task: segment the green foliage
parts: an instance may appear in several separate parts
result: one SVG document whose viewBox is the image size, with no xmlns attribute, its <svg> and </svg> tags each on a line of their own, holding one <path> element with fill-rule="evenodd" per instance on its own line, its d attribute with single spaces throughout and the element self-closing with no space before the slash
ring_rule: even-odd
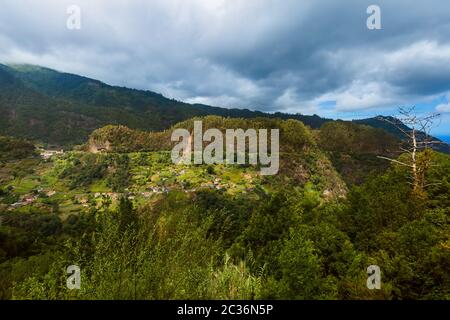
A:
<svg viewBox="0 0 450 320">
<path fill-rule="evenodd" d="M 320 148 L 328 153 L 335 167 L 347 183 L 354 184 L 362 184 L 369 173 L 379 174 L 385 171 L 388 167 L 389 163 L 385 160 L 377 158 L 377 156 L 395 156 L 400 140 L 382 129 L 372 127 L 351 122 L 337 121 L 324 124 L 320 129 L 317 135 L 317 138 Z"/>
<path fill-rule="evenodd" d="M 99 81 L 83 77 L 36 66 L 24 65 L 0 65 L 0 110 L 5 117 L 0 117 L 0 134 L 7 134 L 41 141 L 46 143 L 71 146 L 85 142 L 89 134 L 94 130 L 110 124 L 127 126 L 134 129 L 153 131 L 164 130 L 181 121 L 197 116 L 216 115 L 224 117 L 243 118 L 263 117 L 268 118 L 296 119 L 316 128 L 328 120 L 321 118 L 316 115 L 310 116 L 277 113 L 271 114 L 256 111 L 220 108 L 196 104 L 189 104 L 166 98 L 154 92 L 137 90 L 120 87 L 110 86 Z"/>
<path fill-rule="evenodd" d="M 244 261 L 240 261 L 238 265 L 235 265 L 230 262 L 230 257 L 226 254 L 223 267 L 211 272 L 210 276 L 210 281 L 208 284 L 208 291 L 207 295 L 215 299 L 224 300 L 242 300 L 240 299 L 250 300 L 261 297 L 262 284 L 264 273 L 264 268 L 261 268 L 259 272 L 255 275 L 252 275 Z"/>
<path fill-rule="evenodd" d="M 35 155 L 35 148 L 33 144 L 24 140 L 20 139 L 16 139 L 11 137 L 0 136 L 0 163 L 6 161 L 26 158 Z"/>
<path fill-rule="evenodd" d="M 107 185 L 111 187 L 114 192 L 123 192 L 130 182 L 130 160 L 128 155 L 116 155 L 108 157 L 107 161 L 109 165 L 109 171 L 107 179 Z"/>
<path fill-rule="evenodd" d="M 357 248 L 373 257 L 384 272 L 384 280 L 391 288 L 391 297 L 405 299 L 447 299 L 449 295 L 450 276 L 443 270 L 447 270 L 450 263 L 450 252 L 448 248 L 450 231 L 448 198 L 449 194 L 447 181 L 449 176 L 448 165 L 449 157 L 441 154 L 432 154 L 434 165 L 427 174 L 427 180 L 430 184 L 425 194 L 419 196 L 413 192 L 405 169 L 401 167 L 393 167 L 385 175 L 372 177 L 363 186 L 354 188 L 349 196 L 349 206 L 341 216 L 342 229 L 346 231 Z"/>
<path fill-rule="evenodd" d="M 365 181 L 347 188 L 324 153 L 318 147 L 322 142 L 303 124 L 295 120 L 227 118 L 211 116 L 204 118 L 204 128 L 279 128 L 283 144 L 280 174 L 274 177 L 260 177 L 253 166 L 202 165 L 190 167 L 173 165 L 168 151 L 144 152 L 140 150 L 167 149 L 169 132 L 148 133 L 119 126 L 109 126 L 94 132 L 89 145 L 112 150 L 94 154 L 80 151 L 68 152 L 50 160 L 26 159 L 5 162 L 0 171 L 3 186 L 0 191 L 0 299 L 31 299 L 449 299 L 450 277 L 447 271 L 450 267 L 449 184 L 450 156 L 433 152 L 418 155 L 418 159 L 429 158 L 433 164 L 424 174 L 425 192 L 419 196 L 412 192 L 407 169 L 394 165 L 387 170 L 363 177 Z M 345 146 L 334 145 L 329 152 L 361 154 L 357 160 L 370 167 L 365 152 L 377 153 L 378 149 L 364 143 L 348 134 L 354 132 L 372 135 L 372 128 L 343 125 L 336 129 L 346 139 Z M 382 289 L 373 291 L 366 288 L 366 268 L 372 264 L 380 265 L 382 273 Z M 68 290 L 66 268 L 70 265 L 80 265 L 82 274 L 81 290 Z M 192 129 L 193 119 L 176 125 Z M 32 204 L 20 204 L 29 198 Z"/>
<path fill-rule="evenodd" d="M 345 152 L 349 154 L 383 154 L 394 151 L 398 141 L 394 136 L 381 129 L 374 128 L 366 125 L 360 125 L 349 122 L 336 121 L 324 124 L 320 129 L 318 137 L 318 142 L 324 150 L 336 152 Z"/>
<path fill-rule="evenodd" d="M 101 179 L 105 177 L 107 170 L 107 164 L 104 159 L 93 154 L 86 154 L 81 157 L 76 157 L 68 158 L 69 162 L 60 174 L 59 177 L 62 178 L 67 178 L 71 181 L 70 188 L 75 189 L 73 188 L 83 187 L 87 186 L 97 179 Z"/>
<path fill-rule="evenodd" d="M 331 299 L 336 297 L 336 285 L 331 278 L 326 278 L 323 273 L 320 258 L 316 253 L 313 243 L 305 237 L 301 230 L 291 230 L 288 238 L 284 240 L 281 251 L 278 257 L 279 272 L 279 279 L 269 282 L 269 288 L 270 292 L 269 297 L 273 298 L 290 299 Z"/>
</svg>

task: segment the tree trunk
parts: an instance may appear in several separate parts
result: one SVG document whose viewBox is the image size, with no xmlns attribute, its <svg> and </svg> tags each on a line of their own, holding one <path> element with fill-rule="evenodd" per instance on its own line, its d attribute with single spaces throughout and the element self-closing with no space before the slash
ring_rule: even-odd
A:
<svg viewBox="0 0 450 320">
<path fill-rule="evenodd" d="M 416 152 L 417 154 L 417 146 L 416 133 L 415 128 L 413 128 L 412 135 L 413 149 L 411 154 L 412 160 L 412 164 L 413 184 L 413 189 L 415 192 L 419 192 L 420 186 L 420 184 L 418 180 L 417 167 Z"/>
</svg>

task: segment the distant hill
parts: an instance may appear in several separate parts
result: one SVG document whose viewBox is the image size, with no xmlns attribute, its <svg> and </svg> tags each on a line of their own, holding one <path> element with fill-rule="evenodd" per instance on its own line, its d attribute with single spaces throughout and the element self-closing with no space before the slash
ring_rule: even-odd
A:
<svg viewBox="0 0 450 320">
<path fill-rule="evenodd" d="M 208 116 L 204 117 L 191 119 L 178 123 L 167 130 L 159 132 L 148 132 L 131 129 L 125 126 L 114 126 L 110 125 L 96 130 L 91 134 L 87 145 L 87 149 L 93 152 L 101 151 L 116 152 L 121 152 L 125 153 L 143 151 L 170 151 L 175 144 L 171 139 L 172 130 L 178 128 L 183 128 L 192 132 L 195 120 L 202 120 L 203 131 L 213 128 L 221 130 L 224 134 L 226 129 L 241 129 L 245 130 L 253 128 L 276 128 L 280 130 L 280 152 L 286 152 L 286 153 L 302 151 L 307 146 L 312 146 L 316 147 L 314 137 L 310 129 L 301 122 L 294 119 L 284 120 L 265 118 L 254 118 L 250 119 L 238 118 L 226 118 L 218 116 Z"/>
<path fill-rule="evenodd" d="M 215 107 L 199 104 L 189 104 L 166 98 L 157 93 L 108 85 L 99 81 L 76 75 L 58 72 L 47 68 L 28 65 L 0 65 L 0 110 L 5 116 L 0 124 L 0 133 L 12 135 L 59 145 L 71 145 L 85 142 L 89 134 L 95 129 L 109 124 L 122 125 L 135 129 L 150 131 L 158 131 L 166 129 L 178 122 L 197 116 L 215 115 L 227 117 L 235 117 L 248 118 L 263 117 L 287 119 L 292 118 L 299 120 L 314 128 L 318 128 L 324 123 L 331 120 L 315 116 L 294 115 L 277 113 L 271 114 L 243 109 L 230 109 Z"/>
<path fill-rule="evenodd" d="M 281 171 L 292 177 L 301 177 L 302 168 L 309 167 L 312 163 L 300 164 L 307 159 L 330 159 L 323 162 L 325 167 L 330 162 L 348 185 L 362 183 L 369 174 L 373 173 L 380 174 L 388 168 L 390 162 L 377 158 L 377 155 L 394 157 L 398 156 L 397 151 L 401 141 L 393 135 L 381 129 L 345 121 L 336 121 L 328 122 L 314 132 L 301 122 L 293 119 L 285 120 L 262 118 L 245 119 L 241 118 L 225 118 L 217 116 L 207 116 L 201 118 L 204 130 L 211 128 L 217 128 L 223 132 L 227 129 L 272 128 L 278 128 L 280 132 Z M 170 151 L 175 144 L 171 140 L 172 129 L 184 128 L 192 132 L 195 118 L 179 123 L 167 130 L 160 132 L 148 132 L 130 129 L 124 126 L 114 126 L 110 125 L 96 130 L 91 134 L 87 144 L 84 146 L 84 150 L 94 153 L 102 152 L 123 153 L 149 151 Z M 321 171 L 319 167 L 316 172 Z"/>
<path fill-rule="evenodd" d="M 146 131 L 162 131 L 177 123 L 191 118 L 212 115 L 235 118 L 263 118 L 295 119 L 314 129 L 319 129 L 322 125 L 334 120 L 322 118 L 316 115 L 309 116 L 300 114 L 266 113 L 244 109 L 228 109 L 199 104 L 190 104 L 170 99 L 154 92 L 107 85 L 100 81 L 77 75 L 65 73 L 34 65 L 0 65 L 0 111 L 2 115 L 0 119 L 0 134 L 18 137 L 53 145 L 68 147 L 86 142 L 91 132 L 107 125 L 123 125 L 129 128 Z M 381 128 L 400 138 L 399 132 L 394 127 L 375 118 L 360 120 L 356 120 L 355 123 L 364 124 L 377 128 Z M 450 153 L 450 145 L 440 145 L 439 151 Z"/>
<path fill-rule="evenodd" d="M 438 138 L 442 141 L 447 142 L 445 143 L 450 144 L 450 136 L 439 136 Z"/>
<path fill-rule="evenodd" d="M 333 121 L 323 125 L 317 135 L 318 144 L 321 149 L 326 151 L 334 166 L 348 184 L 360 184 L 365 180 L 369 173 L 382 173 L 388 168 L 389 162 L 376 156 L 382 156 L 396 158 L 401 142 L 397 136 L 380 128 L 375 128 L 371 126 L 345 121 Z"/>
<path fill-rule="evenodd" d="M 404 134 L 396 126 L 392 125 L 388 122 L 383 120 L 383 118 L 388 120 L 391 122 L 397 120 L 392 117 L 387 117 L 379 116 L 377 117 L 359 120 L 353 120 L 352 122 L 359 124 L 368 125 L 375 128 L 379 128 L 384 130 L 388 132 L 401 139 L 404 139 Z M 441 144 L 435 144 L 432 148 L 436 150 L 445 153 L 450 154 L 450 146 L 447 142 L 433 136 L 433 141 L 441 141 Z M 402 130 L 408 131 L 410 129 L 405 125 L 400 123 L 399 125 Z"/>
<path fill-rule="evenodd" d="M 324 190 L 328 190 L 336 196 L 346 194 L 346 187 L 342 178 L 334 168 L 332 163 L 317 144 L 312 130 L 299 121 L 291 119 L 286 120 L 262 118 L 247 119 L 241 118 L 227 118 L 216 116 L 201 117 L 203 129 L 216 128 L 223 132 L 227 129 L 236 129 L 265 128 L 270 129 L 275 128 L 279 129 L 280 137 L 280 157 L 279 174 L 271 178 L 284 185 L 286 181 L 290 181 L 297 185 L 303 185 L 310 179 L 314 178 L 315 183 L 324 186 Z M 146 132 L 130 129 L 124 126 L 108 126 L 95 130 L 91 135 L 84 149 L 93 153 L 103 152 L 108 153 L 118 153 L 168 151 L 172 149 L 175 143 L 171 141 L 172 128 L 184 128 L 192 132 L 195 119 L 190 119 L 175 125 L 168 130 L 160 132 Z M 205 141 L 204 146 L 210 144 Z"/>
</svg>

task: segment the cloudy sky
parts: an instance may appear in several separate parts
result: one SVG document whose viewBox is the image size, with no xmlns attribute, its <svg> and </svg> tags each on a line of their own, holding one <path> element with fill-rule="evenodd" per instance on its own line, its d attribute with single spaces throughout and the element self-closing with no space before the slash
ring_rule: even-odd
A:
<svg viewBox="0 0 450 320">
<path fill-rule="evenodd" d="M 397 106 L 416 105 L 420 112 L 439 112 L 443 113 L 441 124 L 434 132 L 441 135 L 450 134 L 450 3 L 446 0 L 411 1 L 407 0 L 276 0 L 2 0 L 0 12 L 0 63 L 32 63 L 98 79 L 107 83 L 155 91 L 182 101 L 203 103 L 217 106 L 255 109 L 270 112 L 277 111 L 318 115 L 346 119 L 396 113 Z M 381 9 L 381 30 L 369 30 L 366 25 L 368 5 L 377 4 Z M 67 29 L 67 7 L 77 5 L 81 10 L 81 30 Z"/>
</svg>

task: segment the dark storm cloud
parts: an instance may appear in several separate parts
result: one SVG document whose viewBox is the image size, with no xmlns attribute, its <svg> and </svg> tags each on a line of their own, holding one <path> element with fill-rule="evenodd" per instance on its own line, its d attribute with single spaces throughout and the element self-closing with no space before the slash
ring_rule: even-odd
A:
<svg viewBox="0 0 450 320">
<path fill-rule="evenodd" d="M 269 111 L 277 110 L 308 113 L 321 112 L 323 105 L 331 103 L 334 107 L 331 112 L 339 112 L 381 108 L 420 101 L 431 101 L 440 95 L 445 96 L 450 92 L 450 6 L 446 1 L 433 0 L 419 3 L 403 0 L 377 1 L 353 0 L 347 1 L 287 0 L 283 1 L 243 0 L 193 0 L 115 1 L 97 0 L 43 1 L 7 0 L 2 2 L 0 14 L 0 60 L 5 61 L 34 63 L 98 78 L 109 83 L 153 90 L 184 101 L 205 103 L 228 107 L 245 107 Z M 82 28 L 78 32 L 66 29 L 67 7 L 73 4 L 79 5 L 82 11 Z M 367 8 L 371 3 L 381 6 L 382 30 L 371 31 L 366 28 Z"/>
</svg>

